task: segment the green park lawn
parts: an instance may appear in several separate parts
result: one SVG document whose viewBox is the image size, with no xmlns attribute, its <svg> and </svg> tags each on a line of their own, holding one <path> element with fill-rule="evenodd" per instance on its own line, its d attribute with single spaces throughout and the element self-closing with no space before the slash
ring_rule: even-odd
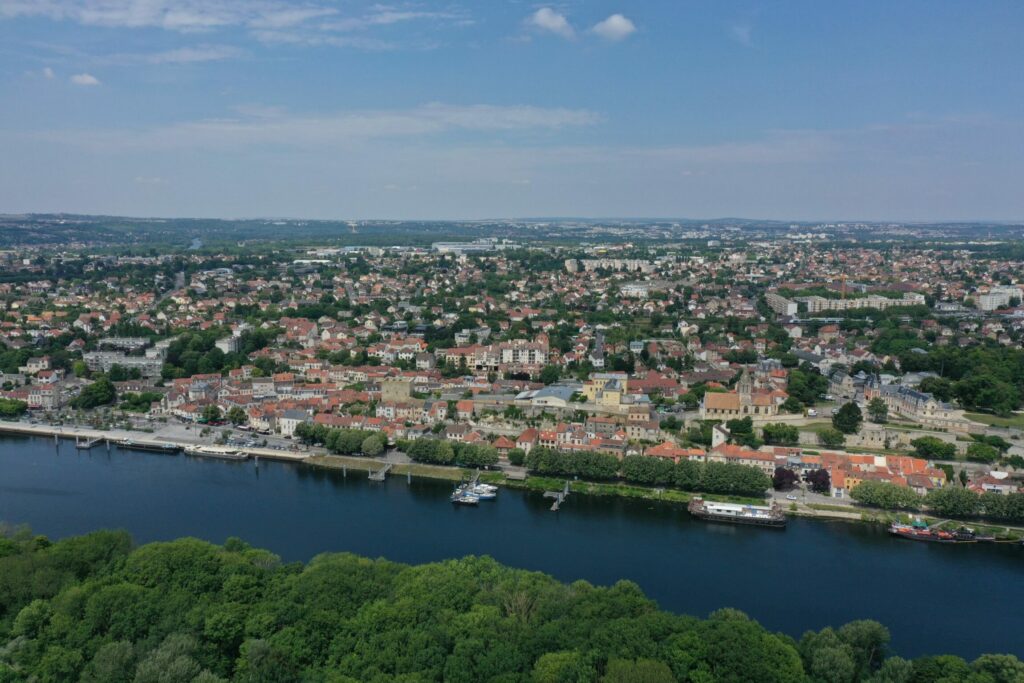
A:
<svg viewBox="0 0 1024 683">
<path fill-rule="evenodd" d="M 974 421 L 992 426 L 1001 427 L 1012 427 L 1020 429 L 1024 429 L 1024 414 L 1017 413 L 1010 417 L 1001 417 L 985 413 L 967 412 L 964 414 L 969 419 Z"/>
<path fill-rule="evenodd" d="M 819 433 L 825 430 L 833 428 L 832 421 L 815 421 L 803 425 L 799 425 L 799 430 L 808 432 Z"/>
</svg>

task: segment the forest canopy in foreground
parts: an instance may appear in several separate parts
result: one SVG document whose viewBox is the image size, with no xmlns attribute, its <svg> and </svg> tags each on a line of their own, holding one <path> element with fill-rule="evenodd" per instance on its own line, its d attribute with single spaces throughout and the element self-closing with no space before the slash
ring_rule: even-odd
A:
<svg viewBox="0 0 1024 683">
<path fill-rule="evenodd" d="M 952 655 L 906 660 L 887 654 L 888 631 L 877 622 L 861 621 L 806 634 L 799 640 L 769 632 L 737 610 L 719 610 L 705 620 L 662 612 L 629 581 L 602 589 L 581 581 L 566 585 L 544 574 L 507 568 L 489 558 L 474 557 L 416 566 L 343 554 L 320 555 L 308 564 L 282 564 L 276 556 L 232 538 L 222 547 L 189 538 L 135 547 L 126 532 L 102 531 L 53 543 L 25 532 L 0 535 L 0 681 L 60 681 L 160 683 L 209 683 L 218 681 L 313 682 L 527 681 L 540 683 L 596 681 L 634 683 L 740 681 L 827 681 L 1011 683 L 1024 680 L 1024 663 L 1009 655 L 986 655 L 970 663 Z"/>
</svg>

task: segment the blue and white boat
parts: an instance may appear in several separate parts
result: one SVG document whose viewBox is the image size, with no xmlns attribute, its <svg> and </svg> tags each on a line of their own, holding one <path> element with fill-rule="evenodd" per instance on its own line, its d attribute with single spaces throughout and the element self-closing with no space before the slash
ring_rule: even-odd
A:
<svg viewBox="0 0 1024 683">
<path fill-rule="evenodd" d="M 458 487 L 453 493 L 450 499 L 453 504 L 470 505 L 479 505 L 480 497 L 473 493 L 467 490 L 463 487 Z"/>
</svg>

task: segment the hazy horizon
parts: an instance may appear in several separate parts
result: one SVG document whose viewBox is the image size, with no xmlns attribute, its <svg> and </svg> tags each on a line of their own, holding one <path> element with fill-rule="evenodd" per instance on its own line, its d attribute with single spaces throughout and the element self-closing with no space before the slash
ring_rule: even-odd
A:
<svg viewBox="0 0 1024 683">
<path fill-rule="evenodd" d="M 45 211 L 11 212 L 0 210 L 0 217 L 33 216 L 78 216 L 88 218 L 112 218 L 132 220 L 170 221 L 177 220 L 260 221 L 370 222 L 394 222 L 417 223 L 450 222 L 454 223 L 547 222 L 571 221 L 592 222 L 665 222 L 674 221 L 691 223 L 745 222 L 824 224 L 878 224 L 891 223 L 904 225 L 979 224 L 1016 226 L 1024 224 L 1024 220 L 975 218 L 934 220 L 922 219 L 910 219 L 900 220 L 884 218 L 874 219 L 852 218 L 784 218 L 729 216 L 702 217 L 682 216 L 495 216 L 467 217 L 382 217 L 378 216 L 354 217 L 346 216 L 328 217 L 256 215 L 220 216 L 186 215 L 136 215 L 101 213 L 86 213 L 71 211 Z"/>
</svg>

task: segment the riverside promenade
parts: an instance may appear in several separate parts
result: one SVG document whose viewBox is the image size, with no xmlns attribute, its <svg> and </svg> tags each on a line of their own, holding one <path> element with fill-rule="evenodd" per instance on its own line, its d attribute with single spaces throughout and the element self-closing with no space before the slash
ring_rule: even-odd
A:
<svg viewBox="0 0 1024 683">
<path fill-rule="evenodd" d="M 169 425 L 151 432 L 119 429 L 102 430 L 89 427 L 45 424 L 41 423 L 35 424 L 17 421 L 0 421 L 0 435 L 9 434 L 74 440 L 87 440 L 98 439 L 105 442 L 115 443 L 119 441 L 128 440 L 139 444 L 156 445 L 171 444 L 185 448 L 215 444 L 213 439 L 203 437 L 196 433 L 185 432 L 178 425 Z M 299 452 L 283 449 L 264 447 L 232 446 L 233 450 L 262 458 L 294 462 L 303 462 L 312 454 L 308 452 Z"/>
</svg>

